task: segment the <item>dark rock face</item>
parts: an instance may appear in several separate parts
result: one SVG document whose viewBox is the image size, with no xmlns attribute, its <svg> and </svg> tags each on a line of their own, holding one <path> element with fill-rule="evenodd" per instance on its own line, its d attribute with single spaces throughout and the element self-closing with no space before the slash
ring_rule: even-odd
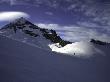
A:
<svg viewBox="0 0 110 82">
<path fill-rule="evenodd" d="M 91 42 L 95 44 L 102 45 L 106 45 L 110 43 L 104 42 L 99 40 L 91 39 L 90 43 Z"/>
<path fill-rule="evenodd" d="M 68 44 L 71 44 L 73 42 L 66 41 L 61 39 L 60 36 L 57 35 L 56 31 L 52 30 L 51 31 L 50 29 L 51 33 L 50 35 L 49 33 L 44 31 L 43 33 L 44 37 L 47 37 L 45 38 L 50 40 L 54 43 L 58 43 L 63 47 Z"/>
<path fill-rule="evenodd" d="M 73 42 L 66 41 L 60 38 L 60 36 L 58 36 L 55 30 L 52 30 L 41 28 L 28 21 L 22 17 L 18 19 L 17 19 L 14 21 L 4 26 L 2 29 L 12 29 L 14 32 L 15 34 L 17 31 L 18 30 L 22 30 L 23 33 L 24 31 L 24 33 L 29 35 L 33 37 L 35 37 L 39 36 L 39 34 L 32 31 L 33 30 L 38 30 L 40 31 L 43 36 L 47 39 L 48 39 L 52 42 L 54 43 L 58 43 L 63 47 L 68 44 L 72 43 Z M 32 30 L 28 30 L 31 29 L 32 29 Z M 26 29 L 27 28 L 29 29 Z"/>
<path fill-rule="evenodd" d="M 31 31 L 27 30 L 23 30 L 24 32 L 25 33 L 31 36 L 37 37 L 39 35 L 37 34 L 36 34 Z"/>
</svg>

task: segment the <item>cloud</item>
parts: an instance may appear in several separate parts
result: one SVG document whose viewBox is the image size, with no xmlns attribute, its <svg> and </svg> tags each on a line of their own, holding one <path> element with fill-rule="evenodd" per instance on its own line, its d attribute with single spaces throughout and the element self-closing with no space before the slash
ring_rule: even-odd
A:
<svg viewBox="0 0 110 82">
<path fill-rule="evenodd" d="M 11 5 L 15 5 L 17 0 L 0 0 L 0 3 L 5 3 L 3 2 L 8 3 Z"/>
<path fill-rule="evenodd" d="M 28 18 L 29 18 L 29 15 L 27 13 L 21 12 L 12 11 L 8 12 L 9 11 L 5 12 L 0 12 L 0 22 L 5 21 L 11 21 L 21 17 Z"/>
<path fill-rule="evenodd" d="M 45 14 L 49 15 L 53 15 L 53 13 L 51 12 L 45 12 Z"/>
<path fill-rule="evenodd" d="M 54 8 L 58 8 L 59 6 L 59 2 L 57 0 L 53 0 L 53 1 L 48 0 L 45 2 L 47 6 Z"/>
<path fill-rule="evenodd" d="M 73 4 L 69 6 L 68 9 L 68 10 L 72 10 L 72 9 L 76 8 L 76 4 Z"/>
<path fill-rule="evenodd" d="M 87 41 L 93 38 L 99 40 L 107 42 L 110 42 L 110 39 L 109 34 L 108 34 L 105 32 L 100 32 L 99 29 L 91 28 L 89 28 L 81 26 L 73 26 L 75 25 L 67 26 L 62 26 L 58 24 L 46 24 L 38 23 L 40 24 L 35 24 L 42 28 L 51 29 L 56 30 L 59 36 L 60 35 L 63 39 L 71 41 L 75 42 L 73 41 Z"/>
<path fill-rule="evenodd" d="M 59 24 L 45 24 L 41 23 L 37 24 L 36 22 L 36 25 L 42 28 L 51 29 L 57 30 L 59 26 L 57 25 Z"/>
<path fill-rule="evenodd" d="M 86 21 L 78 21 L 77 24 L 81 26 L 88 27 L 99 27 L 99 25 L 98 24 Z"/>
</svg>

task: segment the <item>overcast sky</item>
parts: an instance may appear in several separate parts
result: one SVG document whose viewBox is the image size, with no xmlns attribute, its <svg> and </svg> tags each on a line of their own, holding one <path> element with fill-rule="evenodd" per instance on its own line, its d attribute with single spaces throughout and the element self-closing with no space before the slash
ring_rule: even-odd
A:
<svg viewBox="0 0 110 82">
<path fill-rule="evenodd" d="M 110 5 L 110 1 L 108 0 L 0 0 L 0 25 L 1 27 L 11 21 L 17 18 L 22 17 L 26 18 L 31 21 L 35 24 L 43 28 L 55 29 L 61 37 L 67 40 L 73 41 L 88 40 L 92 38 L 104 41 L 110 42 Z"/>
</svg>

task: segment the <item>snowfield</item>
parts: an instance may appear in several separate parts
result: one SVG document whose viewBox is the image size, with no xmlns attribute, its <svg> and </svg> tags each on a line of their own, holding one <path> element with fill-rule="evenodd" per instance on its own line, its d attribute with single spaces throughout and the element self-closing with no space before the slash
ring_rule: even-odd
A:
<svg viewBox="0 0 110 82">
<path fill-rule="evenodd" d="M 70 56 L 60 54 L 48 51 L 32 46 L 26 44 L 18 41 L 13 40 L 3 36 L 0 36 L 0 82 L 109 82 L 110 80 L 109 76 L 110 74 L 110 63 L 109 65 L 110 60 L 110 56 L 109 52 L 110 48 L 108 47 L 98 46 L 101 50 L 105 50 L 106 52 L 106 56 L 102 56 L 97 54 L 95 57 L 92 57 L 88 59 L 75 58 Z"/>
</svg>

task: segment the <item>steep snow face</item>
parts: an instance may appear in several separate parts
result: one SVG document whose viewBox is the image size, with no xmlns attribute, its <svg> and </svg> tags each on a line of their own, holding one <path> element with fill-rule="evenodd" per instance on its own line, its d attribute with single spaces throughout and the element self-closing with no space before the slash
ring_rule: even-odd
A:
<svg viewBox="0 0 110 82">
<path fill-rule="evenodd" d="M 80 57 L 88 57 L 92 56 L 97 53 L 104 54 L 101 50 L 95 47 L 92 43 L 88 42 L 82 42 L 84 41 L 80 42 L 76 42 L 71 44 L 69 44 L 63 47 L 59 47 L 58 44 L 49 44 L 49 46 L 52 50 L 53 51 L 62 53 L 73 56 Z"/>
<path fill-rule="evenodd" d="M 40 47 L 47 50 L 51 50 L 48 46 L 49 43 L 50 45 L 51 41 L 47 39 L 43 36 L 43 32 L 41 30 L 43 29 L 41 29 L 30 22 L 24 19 L 25 18 L 21 18 L 19 19 L 18 19 L 12 22 L 4 27 L 2 27 L 4 28 L 0 30 L 0 35 L 2 35 L 10 38 L 16 40 L 26 43 L 31 44 L 31 45 Z M 50 32 L 52 32 L 46 29 L 44 30 Z"/>
</svg>

